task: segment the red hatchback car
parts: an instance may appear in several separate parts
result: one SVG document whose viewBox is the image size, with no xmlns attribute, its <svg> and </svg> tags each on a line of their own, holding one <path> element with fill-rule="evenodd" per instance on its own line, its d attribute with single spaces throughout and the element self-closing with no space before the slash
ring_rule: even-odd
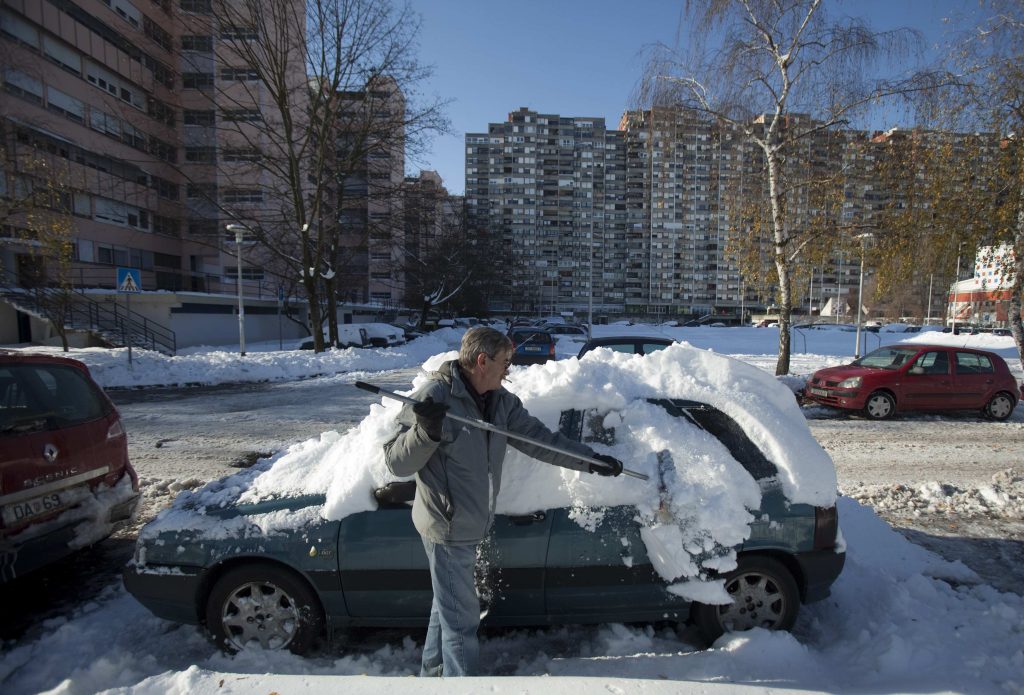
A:
<svg viewBox="0 0 1024 695">
<path fill-rule="evenodd" d="M 916 344 L 898 344 L 880 348 L 847 365 L 819 370 L 807 381 L 803 394 L 805 401 L 842 409 L 862 411 L 870 418 L 879 420 L 888 418 L 898 411 L 933 411 L 978 410 L 991 419 L 1006 421 L 1022 396 L 1022 390 L 1003 359 L 992 352 L 958 347 Z"/>
<path fill-rule="evenodd" d="M 115 406 L 93 380 L 84 364 L 67 358 L 0 351 L 0 583 L 6 582 L 109 536 L 132 518 L 139 500 L 138 478 L 128 459 L 127 438 Z"/>
</svg>

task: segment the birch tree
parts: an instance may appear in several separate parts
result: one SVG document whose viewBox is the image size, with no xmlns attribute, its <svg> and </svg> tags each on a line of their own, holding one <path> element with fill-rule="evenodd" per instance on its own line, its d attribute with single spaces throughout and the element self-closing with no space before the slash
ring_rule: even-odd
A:
<svg viewBox="0 0 1024 695">
<path fill-rule="evenodd" d="M 851 120 L 880 99 L 917 88 L 919 80 L 892 81 L 869 76 L 879 59 L 898 57 L 911 51 L 918 37 L 912 30 L 874 31 L 860 18 L 831 17 L 822 0 L 687 0 L 683 20 L 686 52 L 661 48 L 649 63 L 642 98 L 649 103 L 673 103 L 698 111 L 740 132 L 759 161 L 749 168 L 755 180 L 746 180 L 743 194 L 749 207 L 759 210 L 753 219 L 732 221 L 732 234 L 747 234 L 751 225 L 764 229 L 776 282 L 780 319 L 780 340 L 776 374 L 788 374 L 790 363 L 790 331 L 794 299 L 794 273 L 809 246 L 831 230 L 829 225 L 807 223 L 796 199 L 836 178 L 836 172 L 817 172 L 801 165 L 801 147 L 821 133 L 849 127 Z M 858 226 L 852 224 L 848 232 L 855 235 Z"/>
</svg>

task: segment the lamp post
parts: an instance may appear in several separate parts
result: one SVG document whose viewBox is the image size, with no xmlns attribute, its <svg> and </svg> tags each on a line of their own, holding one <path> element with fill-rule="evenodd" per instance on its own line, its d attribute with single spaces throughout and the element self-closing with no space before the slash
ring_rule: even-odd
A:
<svg viewBox="0 0 1024 695">
<path fill-rule="evenodd" d="M 958 286 L 961 263 L 961 259 L 962 241 L 958 245 L 958 251 L 956 268 L 956 272 L 952 286 L 952 299 L 951 303 L 952 311 L 952 318 L 951 333 L 956 336 L 957 332 L 956 321 L 958 309 Z"/>
<path fill-rule="evenodd" d="M 242 243 L 244 232 L 248 231 L 244 225 L 238 224 L 227 224 L 226 229 L 235 234 L 235 239 L 237 255 L 237 272 L 236 277 L 238 304 L 238 316 L 240 348 L 240 356 L 246 356 L 245 343 L 244 314 L 244 308 L 242 286 Z"/>
<path fill-rule="evenodd" d="M 863 292 L 864 264 L 866 252 L 866 242 L 874 236 L 872 233 L 864 233 L 855 236 L 861 241 L 861 252 L 858 297 L 856 329 L 855 359 L 860 358 L 862 316 L 863 312 Z"/>
</svg>

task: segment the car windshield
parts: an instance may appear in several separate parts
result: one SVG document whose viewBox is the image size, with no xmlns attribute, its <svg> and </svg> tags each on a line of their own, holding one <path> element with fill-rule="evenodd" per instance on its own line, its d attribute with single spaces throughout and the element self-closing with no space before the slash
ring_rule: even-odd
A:
<svg viewBox="0 0 1024 695">
<path fill-rule="evenodd" d="M 916 348 L 880 348 L 853 362 L 852 365 L 859 366 L 892 370 L 898 369 L 919 352 Z"/>
</svg>

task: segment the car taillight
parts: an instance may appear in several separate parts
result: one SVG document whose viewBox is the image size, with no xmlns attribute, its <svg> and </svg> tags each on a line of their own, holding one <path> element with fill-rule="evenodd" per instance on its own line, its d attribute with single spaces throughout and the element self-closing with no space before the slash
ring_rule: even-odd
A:
<svg viewBox="0 0 1024 695">
<path fill-rule="evenodd" d="M 838 519 L 837 510 L 835 506 L 827 508 L 815 507 L 815 526 L 813 546 L 813 550 L 824 550 L 834 548 L 838 527 Z"/>
<path fill-rule="evenodd" d="M 125 435 L 125 431 L 122 425 L 120 420 L 115 420 L 115 421 L 108 430 L 107 437 L 108 441 Z"/>
<path fill-rule="evenodd" d="M 555 354 L 555 345 L 553 341 L 549 346 L 549 356 L 553 358 L 554 358 Z"/>
</svg>

